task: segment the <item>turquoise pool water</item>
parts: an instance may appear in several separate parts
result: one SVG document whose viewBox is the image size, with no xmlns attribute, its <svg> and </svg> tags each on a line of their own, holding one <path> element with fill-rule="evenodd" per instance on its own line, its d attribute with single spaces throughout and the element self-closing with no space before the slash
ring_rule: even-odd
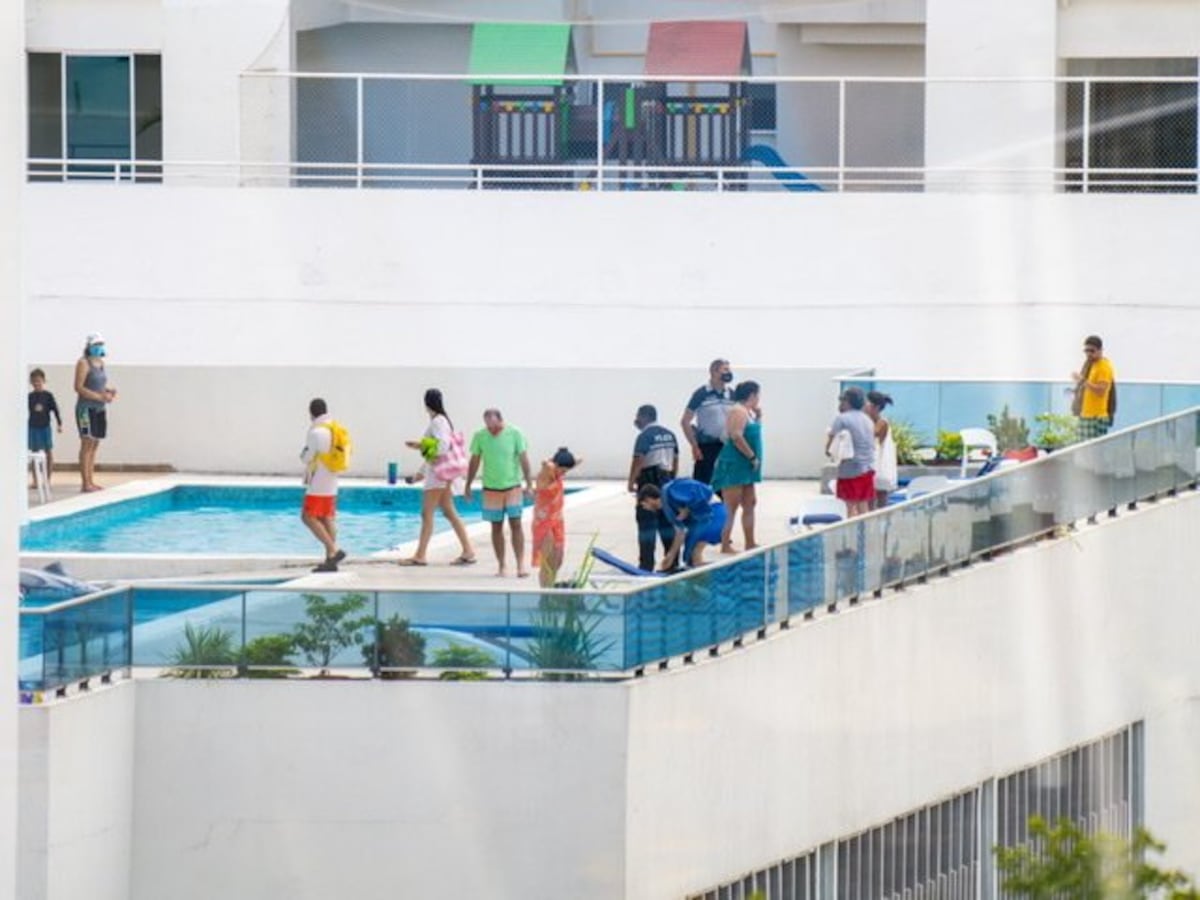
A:
<svg viewBox="0 0 1200 900">
<path fill-rule="evenodd" d="M 144 497 L 118 502 L 64 516 L 30 523 L 22 529 L 21 548 L 28 552 L 82 552 L 147 554 L 314 555 L 320 547 L 298 518 L 304 489 L 300 487 L 181 486 Z M 337 518 L 340 542 L 350 555 L 380 551 L 418 537 L 421 489 L 406 487 L 343 487 L 339 495 Z M 470 504 L 458 498 L 455 505 L 464 519 L 472 522 L 481 518 L 478 491 Z M 439 530 L 447 527 L 440 515 L 435 519 Z"/>
</svg>

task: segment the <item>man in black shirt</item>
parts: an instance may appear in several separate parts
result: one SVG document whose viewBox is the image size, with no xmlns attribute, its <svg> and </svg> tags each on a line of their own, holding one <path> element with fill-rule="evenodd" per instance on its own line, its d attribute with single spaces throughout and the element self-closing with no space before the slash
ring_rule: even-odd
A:
<svg viewBox="0 0 1200 900">
<path fill-rule="evenodd" d="M 709 366 L 710 381 L 696 390 L 690 398 L 681 420 L 683 435 L 691 447 L 694 462 L 693 479 L 711 485 L 714 465 L 725 440 L 725 421 L 729 410 L 733 404 L 733 392 L 729 386 L 733 379 L 729 361 L 724 359 L 716 359 Z"/>
<path fill-rule="evenodd" d="M 635 442 L 627 488 L 634 494 L 645 484 L 662 485 L 676 477 L 678 462 L 678 443 L 674 434 L 657 423 L 657 411 L 653 405 L 646 404 L 639 407 L 633 424 L 640 431 Z M 639 547 L 639 568 L 648 571 L 655 571 L 655 539 L 660 537 L 665 555 L 669 551 L 675 536 L 675 528 L 664 512 L 643 509 L 640 504 L 635 507 Z"/>
</svg>

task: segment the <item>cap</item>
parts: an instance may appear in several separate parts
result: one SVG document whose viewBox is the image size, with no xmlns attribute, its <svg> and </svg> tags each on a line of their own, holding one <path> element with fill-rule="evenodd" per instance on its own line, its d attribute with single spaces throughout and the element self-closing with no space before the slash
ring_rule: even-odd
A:
<svg viewBox="0 0 1200 900">
<path fill-rule="evenodd" d="M 106 342 L 101 334 L 97 332 L 88 334 L 86 338 L 86 345 L 90 346 L 96 344 L 102 344 Z"/>
</svg>

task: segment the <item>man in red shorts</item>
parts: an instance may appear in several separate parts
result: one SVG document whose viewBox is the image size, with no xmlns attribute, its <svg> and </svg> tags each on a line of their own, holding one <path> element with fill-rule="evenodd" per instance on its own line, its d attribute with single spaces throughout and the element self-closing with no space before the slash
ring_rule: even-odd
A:
<svg viewBox="0 0 1200 900">
<path fill-rule="evenodd" d="M 874 476 L 874 427 L 871 419 L 863 410 L 865 403 L 865 395 L 861 388 L 852 386 L 846 389 L 840 398 L 839 413 L 834 419 L 829 430 L 825 447 L 825 453 L 829 456 L 835 439 L 842 431 L 849 435 L 850 452 L 838 460 L 836 496 L 846 502 L 849 518 L 868 512 L 875 493 Z"/>
<path fill-rule="evenodd" d="M 338 488 L 338 475 L 326 465 L 325 458 L 332 448 L 331 418 L 324 400 L 316 397 L 310 402 L 309 411 L 312 422 L 301 458 L 306 465 L 305 476 L 306 493 L 303 502 L 301 519 L 323 546 L 326 553 L 325 560 L 312 570 L 316 572 L 337 572 L 339 563 L 347 556 L 337 545 L 336 526 L 336 503 Z"/>
</svg>

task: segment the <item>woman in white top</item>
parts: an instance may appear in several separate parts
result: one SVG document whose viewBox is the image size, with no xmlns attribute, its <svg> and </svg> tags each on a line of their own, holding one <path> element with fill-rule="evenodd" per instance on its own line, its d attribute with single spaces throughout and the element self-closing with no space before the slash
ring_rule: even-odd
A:
<svg viewBox="0 0 1200 900">
<path fill-rule="evenodd" d="M 452 565 L 469 565 L 476 562 L 475 554 L 465 527 L 454 505 L 454 484 L 462 478 L 448 473 L 444 464 L 454 439 L 453 426 L 445 410 L 441 390 L 431 388 L 424 393 L 424 404 L 431 421 L 421 440 L 407 441 L 406 446 L 421 451 L 423 441 L 436 441 L 436 452 L 427 454 L 420 474 L 405 478 L 407 484 L 423 481 L 421 524 L 418 545 L 413 556 L 399 561 L 401 566 L 425 566 L 427 549 L 433 532 L 434 513 L 439 508 L 459 540 L 461 552 Z"/>
<path fill-rule="evenodd" d="M 875 479 L 876 497 L 873 508 L 881 508 L 887 505 L 889 495 L 898 488 L 898 470 L 896 449 L 890 424 L 882 415 L 883 410 L 894 402 L 891 397 L 879 391 L 870 391 L 867 395 L 866 412 L 874 424 L 875 448 Z"/>
</svg>

